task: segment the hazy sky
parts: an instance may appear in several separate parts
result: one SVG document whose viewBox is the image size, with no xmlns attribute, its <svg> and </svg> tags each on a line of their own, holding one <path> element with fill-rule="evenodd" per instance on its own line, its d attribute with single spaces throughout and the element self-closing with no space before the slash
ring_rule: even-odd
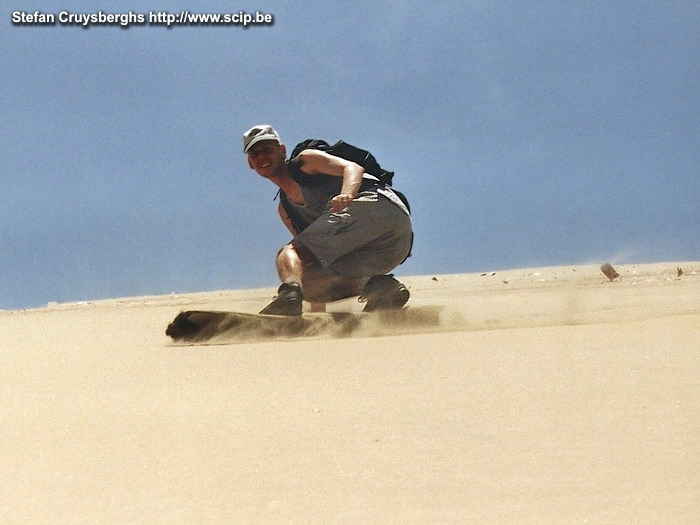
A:
<svg viewBox="0 0 700 525">
<path fill-rule="evenodd" d="M 577 263 L 700 260 L 700 4 L 696 1 L 465 1 L 461 2 L 365 1 L 346 3 L 284 0 L 273 2 L 167 2 L 169 12 L 217 13 L 262 12 L 274 15 L 273 26 L 171 27 L 146 24 L 130 26 L 14 25 L 11 18 L 19 3 L 0 7 L 0 308 L 18 308 L 100 298 L 278 285 L 273 258 L 289 236 L 276 214 L 275 188 L 249 169 L 241 150 L 241 133 L 256 123 L 272 123 L 290 146 L 306 138 L 343 139 L 371 150 L 411 201 L 416 235 L 413 258 L 397 269 L 397 275 L 436 274 Z M 164 2 L 34 1 L 25 9 L 47 13 L 141 13 L 165 9 Z"/>
</svg>

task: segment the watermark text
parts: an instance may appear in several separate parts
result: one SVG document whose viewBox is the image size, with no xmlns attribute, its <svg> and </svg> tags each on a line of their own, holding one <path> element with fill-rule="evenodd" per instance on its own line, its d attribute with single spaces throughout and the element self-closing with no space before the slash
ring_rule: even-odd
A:
<svg viewBox="0 0 700 525">
<path fill-rule="evenodd" d="M 272 14 L 259 12 L 251 13 L 243 11 L 232 13 L 193 13 L 186 10 L 177 13 L 173 13 L 166 11 L 130 12 L 122 13 L 106 13 L 102 11 L 90 13 L 75 13 L 67 11 L 61 11 L 57 13 L 46 13 L 38 11 L 29 12 L 25 11 L 12 11 L 12 25 L 23 26 L 75 26 L 87 29 L 93 26 L 117 26 L 125 29 L 134 26 L 163 26 L 169 28 L 176 26 L 240 26 L 245 28 L 256 25 L 274 25 L 274 18 Z"/>
</svg>

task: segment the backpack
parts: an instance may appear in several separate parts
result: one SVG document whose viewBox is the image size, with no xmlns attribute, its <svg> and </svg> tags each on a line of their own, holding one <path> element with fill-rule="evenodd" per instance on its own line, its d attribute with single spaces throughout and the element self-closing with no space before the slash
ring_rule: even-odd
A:
<svg viewBox="0 0 700 525">
<path fill-rule="evenodd" d="M 375 157 L 369 152 L 341 140 L 332 145 L 321 139 L 308 139 L 296 145 L 293 150 L 290 158 L 295 159 L 303 150 L 310 149 L 315 149 L 326 152 L 330 154 L 356 163 L 363 167 L 366 173 L 373 175 L 379 179 L 384 184 L 391 185 L 392 180 L 394 173 L 381 168 Z"/>
</svg>

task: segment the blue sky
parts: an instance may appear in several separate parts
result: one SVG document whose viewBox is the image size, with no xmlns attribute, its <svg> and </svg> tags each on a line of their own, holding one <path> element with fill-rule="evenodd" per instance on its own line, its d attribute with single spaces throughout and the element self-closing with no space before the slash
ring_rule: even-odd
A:
<svg viewBox="0 0 700 525">
<path fill-rule="evenodd" d="M 249 170 L 241 150 L 241 133 L 256 123 L 274 124 L 289 146 L 310 137 L 349 141 L 372 151 L 383 166 L 396 172 L 395 185 L 410 197 L 416 236 L 413 258 L 396 270 L 399 275 L 453 273 L 560 264 L 700 260 L 700 5 L 695 1 L 545 1 L 403 2 L 363 1 L 351 3 L 278 1 L 274 2 L 140 2 L 34 2 L 28 8 L 4 3 L 0 10 L 0 172 L 0 308 L 24 308 L 59 302 L 163 293 L 276 286 L 275 253 L 290 238 L 276 215 L 275 188 Z M 275 15 L 272 27 L 97 27 L 12 25 L 13 10 L 50 12 L 111 13 L 156 11 L 218 13 L 258 10 Z"/>
</svg>

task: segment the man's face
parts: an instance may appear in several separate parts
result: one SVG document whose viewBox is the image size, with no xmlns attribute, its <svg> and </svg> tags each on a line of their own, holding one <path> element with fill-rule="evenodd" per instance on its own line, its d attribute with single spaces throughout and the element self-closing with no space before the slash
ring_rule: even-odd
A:
<svg viewBox="0 0 700 525">
<path fill-rule="evenodd" d="M 274 177 L 284 165 L 286 158 L 286 151 L 285 146 L 273 140 L 265 140 L 254 145 L 248 152 L 248 162 L 250 167 L 260 175 L 266 178 Z"/>
</svg>

